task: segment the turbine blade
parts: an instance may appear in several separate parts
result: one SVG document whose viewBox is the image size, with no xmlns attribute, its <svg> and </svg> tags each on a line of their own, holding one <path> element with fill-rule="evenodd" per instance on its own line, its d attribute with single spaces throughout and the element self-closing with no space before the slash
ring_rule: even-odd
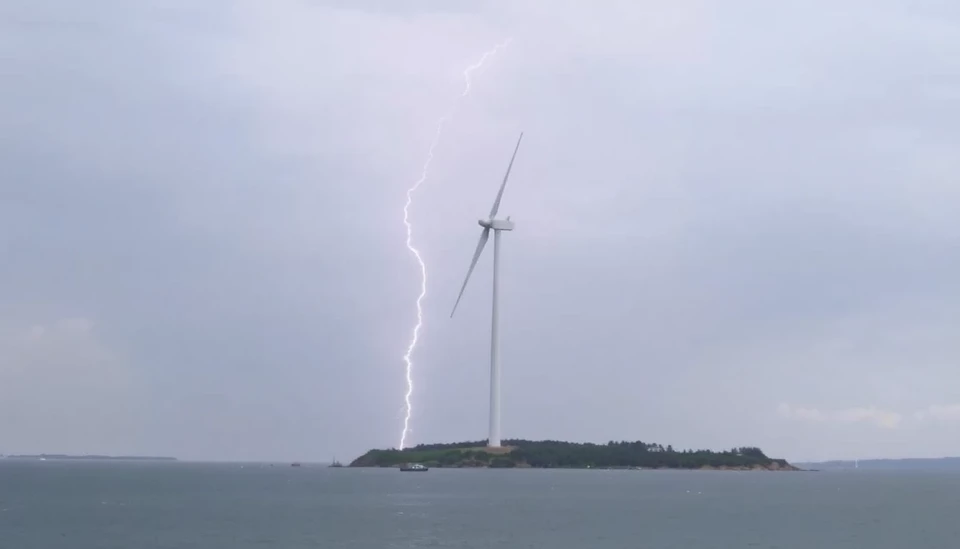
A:
<svg viewBox="0 0 960 549">
<path fill-rule="evenodd" d="M 459 304 L 471 275 L 474 270 L 489 237 L 490 228 L 485 228 L 481 234 L 476 250 L 469 268 L 464 282 L 451 314 L 451 318 L 453 317 Z"/>
<path fill-rule="evenodd" d="M 523 133 L 521 133 L 512 156 L 502 183 L 490 214 L 490 219 L 493 219 L 498 212 L 507 181 L 509 177 L 512 166 L 521 142 L 522 141 Z"/>
</svg>

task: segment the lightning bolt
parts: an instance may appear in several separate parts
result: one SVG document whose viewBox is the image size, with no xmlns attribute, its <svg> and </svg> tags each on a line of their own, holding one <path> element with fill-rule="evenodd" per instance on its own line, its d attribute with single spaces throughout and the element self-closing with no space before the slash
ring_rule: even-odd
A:
<svg viewBox="0 0 960 549">
<path fill-rule="evenodd" d="M 472 74 L 484 66 L 488 59 L 508 46 L 513 39 L 507 39 L 482 55 L 477 62 L 465 68 L 463 72 L 464 89 L 448 113 L 438 120 L 434 136 L 430 144 L 420 177 L 406 192 L 406 201 L 403 211 L 403 220 L 406 230 L 406 247 L 416 260 L 420 271 L 420 290 L 416 302 L 416 323 L 413 329 L 412 336 L 403 358 L 405 366 L 406 386 L 403 427 L 399 447 L 400 451 L 405 448 L 410 429 L 410 422 L 412 414 L 412 397 L 414 389 L 413 374 L 414 365 L 412 358 L 420 339 L 420 333 L 423 326 L 423 300 L 427 293 L 427 268 L 420 252 L 413 244 L 413 228 L 410 218 L 410 209 L 413 203 L 413 197 L 428 177 L 429 169 L 434 157 L 435 150 L 441 138 L 444 126 L 455 114 L 460 104 L 460 100 L 468 96 L 472 88 Z"/>
</svg>

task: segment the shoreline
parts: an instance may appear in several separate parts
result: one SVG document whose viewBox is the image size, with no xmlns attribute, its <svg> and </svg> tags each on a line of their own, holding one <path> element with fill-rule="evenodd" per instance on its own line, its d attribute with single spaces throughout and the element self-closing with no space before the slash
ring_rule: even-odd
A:
<svg viewBox="0 0 960 549">
<path fill-rule="evenodd" d="M 524 470 L 547 471 L 552 470 L 575 471 L 639 471 L 658 472 L 675 471 L 698 472 L 816 472 L 819 470 L 798 468 L 793 466 L 773 468 L 759 467 L 706 467 L 694 468 L 644 467 L 532 467 L 528 466 L 504 467 L 454 466 L 450 467 L 438 466 L 433 466 L 429 469 L 446 470 Z M 399 469 L 399 466 L 350 466 L 343 469 Z"/>
</svg>

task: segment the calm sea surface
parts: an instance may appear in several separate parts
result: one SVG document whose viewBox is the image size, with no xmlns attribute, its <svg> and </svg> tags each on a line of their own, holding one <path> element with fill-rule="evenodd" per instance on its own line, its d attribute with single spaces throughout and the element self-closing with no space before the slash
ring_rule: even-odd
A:
<svg viewBox="0 0 960 549">
<path fill-rule="evenodd" d="M 849 471 L 821 473 L 605 471 L 432 470 L 426 473 L 401 473 L 396 470 L 329 469 L 321 466 L 190 464 L 31 462 L 0 462 L 0 549 L 291 548 L 406 548 L 411 547 L 597 549 L 608 548 L 650 549 L 743 548 L 814 549 L 960 549 L 960 474 Z"/>
</svg>

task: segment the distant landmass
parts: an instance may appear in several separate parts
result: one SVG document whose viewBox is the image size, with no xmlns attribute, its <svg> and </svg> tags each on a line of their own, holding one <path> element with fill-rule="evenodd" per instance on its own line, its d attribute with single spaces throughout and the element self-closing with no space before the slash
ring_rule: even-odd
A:
<svg viewBox="0 0 960 549">
<path fill-rule="evenodd" d="M 922 458 L 888 459 L 839 460 L 820 462 L 814 462 L 798 464 L 799 467 L 822 470 L 822 471 L 856 469 L 861 470 L 949 470 L 960 471 L 960 457 L 947 457 L 943 458 Z"/>
<path fill-rule="evenodd" d="M 79 455 L 79 456 L 63 454 L 37 454 L 35 455 L 12 455 L 6 456 L 6 459 L 37 460 L 112 460 L 135 461 L 178 461 L 173 457 L 137 456 L 116 456 L 94 455 Z"/>
<path fill-rule="evenodd" d="M 692 450 L 675 450 L 670 446 L 640 442 L 612 442 L 605 444 L 577 443 L 552 441 L 505 440 L 502 448 L 486 448 L 485 441 L 422 445 L 402 450 L 371 450 L 353 461 L 349 467 L 395 467 L 408 463 L 420 463 L 428 467 L 466 468 L 471 467 L 508 468 L 645 469 L 690 469 L 799 471 L 785 460 L 768 458 L 759 448 L 751 447 L 736 448 L 726 451 Z"/>
</svg>

